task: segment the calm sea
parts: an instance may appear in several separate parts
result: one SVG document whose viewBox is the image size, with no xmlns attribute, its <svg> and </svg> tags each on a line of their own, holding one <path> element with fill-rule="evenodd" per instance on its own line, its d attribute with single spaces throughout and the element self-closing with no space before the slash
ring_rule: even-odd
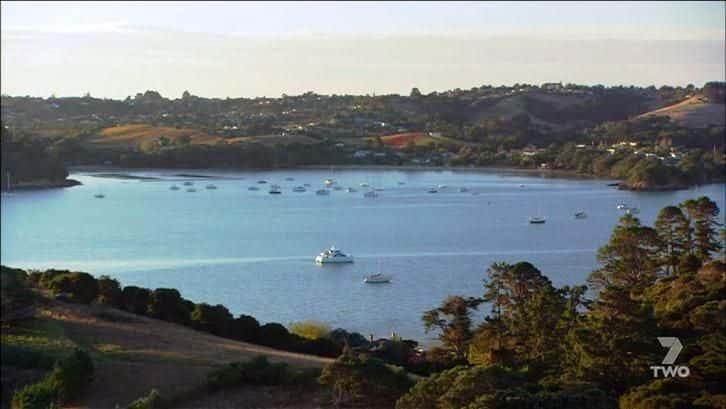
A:
<svg viewBox="0 0 726 409">
<path fill-rule="evenodd" d="M 126 174 L 156 178 L 144 180 L 109 177 L 89 172 L 71 174 L 84 185 L 66 189 L 20 192 L 2 196 L 2 264 L 28 268 L 64 268 L 114 276 L 124 285 L 177 288 L 191 301 L 225 305 L 234 313 L 251 314 L 263 322 L 276 321 L 285 324 L 310 318 L 335 326 L 384 337 L 392 332 L 425 341 L 420 315 L 451 294 L 480 295 L 486 267 L 495 261 L 531 261 L 557 285 L 580 284 L 597 265 L 596 250 L 606 242 L 622 211 L 615 209 L 620 202 L 640 208 L 639 218 L 650 225 L 661 207 L 702 195 L 710 196 L 724 210 L 725 185 L 710 185 L 677 192 L 639 193 L 620 191 L 606 185 L 609 181 L 547 178 L 535 175 L 499 172 L 446 171 L 337 170 L 237 171 L 131 171 Z M 313 257 L 331 244 L 356 257 L 353 265 L 315 266 Z M 331 177 L 342 187 L 356 187 L 357 193 L 333 190 L 328 197 L 314 194 Z M 391 284 L 363 284 L 364 275 L 380 271 L 394 276 Z M 377 198 L 364 198 L 361 183 L 383 189 Z M 281 185 L 282 195 L 268 195 L 269 184 L 257 184 L 258 179 Z M 529 216 L 546 216 L 546 225 L 529 225 Z M 304 193 L 292 192 L 293 186 L 311 184 Z M 574 212 L 586 211 L 587 219 L 574 219 Z M 186 192 L 185 181 L 193 182 L 196 192 Z M 427 193 L 428 189 L 442 185 L 437 194 Z M 259 186 L 259 191 L 248 191 L 249 186 Z M 181 190 L 168 189 L 176 183 Z M 204 188 L 212 183 L 217 189 Z"/>
</svg>

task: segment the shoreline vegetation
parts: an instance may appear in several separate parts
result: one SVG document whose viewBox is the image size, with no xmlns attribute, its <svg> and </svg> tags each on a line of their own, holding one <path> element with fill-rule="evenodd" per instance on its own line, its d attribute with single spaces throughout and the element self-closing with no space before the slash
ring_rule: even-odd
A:
<svg viewBox="0 0 726 409">
<path fill-rule="evenodd" d="M 345 166 L 394 166 L 398 169 L 508 169 L 569 177 L 594 177 L 621 181 L 618 188 L 638 191 L 671 190 L 725 181 L 726 82 L 708 82 L 702 87 L 636 87 L 565 84 L 519 84 L 495 87 L 486 85 L 465 90 L 460 89 L 424 94 L 414 87 L 409 95 L 322 95 L 310 92 L 295 96 L 285 95 L 279 98 L 204 98 L 185 93 L 179 98 L 169 98 L 150 90 L 122 100 L 91 98 L 47 98 L 2 96 L 2 185 L 5 190 L 9 174 L 11 186 L 39 180 L 61 180 L 68 176 L 66 166 L 85 165 L 112 165 L 124 169 L 144 168 L 171 169 L 285 169 Z"/>
<path fill-rule="evenodd" d="M 436 308 L 421 313 L 423 328 L 438 335 L 439 345 L 422 352 L 415 341 L 396 338 L 372 340 L 340 328 L 332 330 L 320 322 L 302 321 L 286 327 L 278 323 L 262 324 L 249 315 L 232 316 L 224 306 L 190 302 L 172 288 L 149 289 L 122 285 L 113 278 L 63 270 L 28 271 L 2 266 L 3 374 L 12 374 L 11 367 L 37 370 L 36 383 L 3 377 L 3 382 L 15 382 L 12 409 L 30 409 L 86 399 L 87 407 L 102 399 L 109 408 L 125 389 L 105 384 L 125 382 L 116 376 L 119 366 L 144 364 L 146 371 L 162 369 L 166 376 L 146 377 L 138 370 L 132 377 L 145 396 L 129 404 L 128 409 L 168 408 L 197 399 L 225 399 L 222 389 L 297 386 L 316 407 L 350 407 L 384 409 L 547 408 L 650 409 L 655 401 L 659 407 L 703 409 L 722 406 L 726 393 L 723 389 L 723 347 L 726 343 L 724 312 L 726 297 L 726 231 L 720 222 L 720 208 L 706 196 L 662 208 L 652 228 L 630 214 L 625 214 L 597 255 L 601 267 L 591 273 L 585 285 L 557 287 L 530 262 L 494 263 L 487 269 L 481 297 L 449 296 Z M 322 370 L 308 371 L 299 366 L 278 365 L 263 358 L 232 362 L 201 365 L 180 391 L 165 384 L 168 375 L 209 361 L 209 351 L 231 346 L 226 340 L 245 343 L 248 353 L 258 344 L 282 351 L 316 355 Z M 657 339 L 674 333 L 685 348 L 678 365 L 687 365 L 692 377 L 659 378 L 651 368 L 663 359 Z M 189 350 L 178 356 L 178 344 L 197 337 L 191 331 L 212 336 L 183 345 Z M 132 336 L 93 333 L 113 328 L 134 332 Z M 491 402 L 516 402 L 515 406 L 490 406 Z M 144 321 L 162 332 L 139 329 Z M 277 356 L 271 349 L 256 349 L 259 354 Z M 93 371 L 104 382 L 91 380 Z M 474 315 L 485 318 L 475 326 Z"/>
</svg>

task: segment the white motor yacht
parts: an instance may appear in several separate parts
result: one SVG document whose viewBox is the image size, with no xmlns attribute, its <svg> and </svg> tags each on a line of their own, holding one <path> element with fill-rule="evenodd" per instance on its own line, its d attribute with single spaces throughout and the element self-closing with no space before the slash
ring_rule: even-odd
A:
<svg viewBox="0 0 726 409">
<path fill-rule="evenodd" d="M 359 186 L 362 187 L 369 187 L 369 184 L 364 182 L 365 183 L 360 183 Z"/>
<path fill-rule="evenodd" d="M 323 251 L 315 258 L 315 262 L 319 264 L 325 264 L 348 263 L 353 263 L 353 256 L 345 254 L 339 250 L 334 247 L 336 246 L 331 246 L 330 248 Z"/>
<path fill-rule="evenodd" d="M 376 273 L 366 276 L 364 279 L 364 283 L 376 284 L 379 283 L 388 283 L 391 281 L 391 277 L 381 273 Z"/>
<path fill-rule="evenodd" d="M 332 179 L 326 179 L 324 182 L 326 186 L 330 186 L 335 184 L 335 181 Z"/>
<path fill-rule="evenodd" d="M 546 221 L 547 220 L 543 217 L 530 217 L 529 219 L 529 223 L 532 224 L 544 224 Z"/>
<path fill-rule="evenodd" d="M 622 203 L 621 203 L 616 206 L 618 208 L 616 209 L 622 210 L 626 210 L 628 208 L 626 204 Z"/>
</svg>

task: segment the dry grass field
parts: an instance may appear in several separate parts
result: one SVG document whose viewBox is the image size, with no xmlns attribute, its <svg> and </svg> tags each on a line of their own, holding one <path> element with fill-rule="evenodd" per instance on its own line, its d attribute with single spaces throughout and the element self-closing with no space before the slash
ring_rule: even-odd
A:
<svg viewBox="0 0 726 409">
<path fill-rule="evenodd" d="M 686 127 L 701 128 L 711 125 L 722 126 L 726 125 L 726 107 L 721 104 L 716 104 L 708 102 L 703 96 L 694 96 L 681 102 L 652 111 L 643 114 L 638 117 L 666 116 Z"/>
<path fill-rule="evenodd" d="M 283 362 L 299 367 L 321 367 L 332 360 L 325 358 L 288 352 L 218 337 L 181 326 L 105 307 L 68 304 L 50 300 L 36 308 L 33 319 L 22 320 L 12 326 L 3 325 L 3 345 L 17 345 L 59 355 L 77 346 L 90 351 L 96 366 L 95 380 L 81 400 L 70 407 L 77 408 L 114 408 L 117 404 L 123 407 L 139 397 L 147 395 L 152 388 L 158 389 L 163 396 L 171 396 L 191 390 L 201 385 L 207 373 L 216 366 L 236 361 L 244 361 L 258 355 L 266 355 L 271 362 Z M 269 397 L 276 387 L 249 387 L 237 391 L 228 391 L 218 396 L 200 397 L 196 407 L 248 407 L 237 404 L 228 405 L 227 395 L 236 403 L 241 396 L 257 408 L 278 408 L 298 406 L 280 406 L 286 399 L 295 401 L 300 393 L 283 386 Z"/>
</svg>

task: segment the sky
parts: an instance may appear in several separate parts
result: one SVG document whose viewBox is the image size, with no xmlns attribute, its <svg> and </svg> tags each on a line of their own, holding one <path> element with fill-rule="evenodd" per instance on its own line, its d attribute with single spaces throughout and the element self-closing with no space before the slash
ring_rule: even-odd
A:
<svg viewBox="0 0 726 409">
<path fill-rule="evenodd" d="M 42 96 L 79 96 L 87 92 L 96 97 L 121 98 L 151 89 L 169 97 L 178 97 L 186 90 L 205 97 L 244 97 L 294 95 L 310 91 L 326 94 L 407 94 L 414 86 L 426 92 L 485 85 L 510 85 L 516 83 L 569 82 L 594 85 L 686 85 L 726 79 L 726 2 L 386 2 L 241 2 L 169 2 L 43 3 L 2 1 L 0 8 L 0 87 L 3 94 Z"/>
</svg>

